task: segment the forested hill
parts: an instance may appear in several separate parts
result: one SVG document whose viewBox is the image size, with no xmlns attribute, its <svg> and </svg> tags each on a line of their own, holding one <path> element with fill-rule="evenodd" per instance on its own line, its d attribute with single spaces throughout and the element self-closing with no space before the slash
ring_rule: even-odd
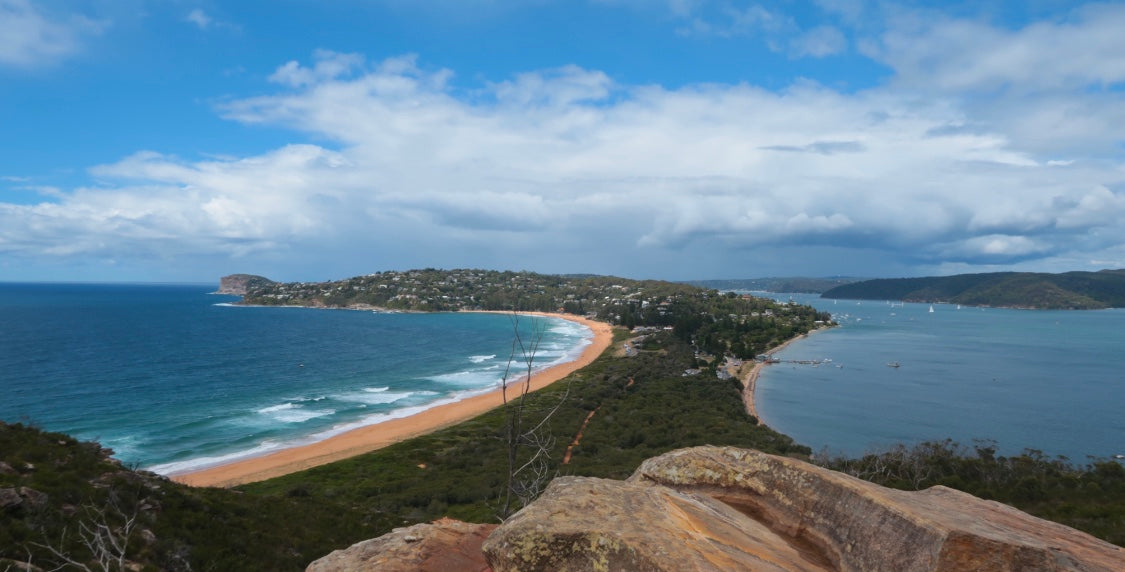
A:
<svg viewBox="0 0 1125 572">
<path fill-rule="evenodd" d="M 672 328 L 679 338 L 692 341 L 700 351 L 719 356 L 753 357 L 776 344 L 830 322 L 831 316 L 810 307 L 700 288 L 686 284 L 651 280 L 640 281 L 608 276 L 561 276 L 522 272 L 463 269 L 446 270 L 424 269 L 420 270 L 380 272 L 338 281 L 313 283 L 275 283 L 264 279 L 250 286 L 243 299 L 243 304 L 369 309 L 399 311 L 458 311 L 469 310 L 558 312 L 582 315 L 625 327 Z"/>
<path fill-rule="evenodd" d="M 835 287 L 823 293 L 822 298 L 896 300 L 915 302 L 936 302 L 983 306 L 1046 309 L 1096 309 L 1114 307 L 1125 307 L 1125 269 L 1091 272 L 1076 271 L 1058 274 L 1010 272 L 955 275 L 951 276 L 869 280 Z"/>
</svg>

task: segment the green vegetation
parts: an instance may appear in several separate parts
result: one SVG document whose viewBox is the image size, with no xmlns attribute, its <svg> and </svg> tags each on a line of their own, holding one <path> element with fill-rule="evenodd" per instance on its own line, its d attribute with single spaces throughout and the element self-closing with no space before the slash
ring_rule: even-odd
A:
<svg viewBox="0 0 1125 572">
<path fill-rule="evenodd" d="M 13 562 L 30 563 L 45 569 L 82 569 L 60 555 L 98 570 L 97 560 L 114 562 L 107 569 L 121 569 L 119 559 L 153 570 L 296 570 L 327 547 L 346 545 L 371 532 L 387 530 L 403 521 L 392 516 L 370 513 L 317 497 L 265 499 L 222 489 L 195 489 L 174 483 L 154 474 L 125 468 L 95 443 L 79 442 L 63 434 L 44 432 L 23 424 L 0 424 L 0 570 L 6 570 Z"/>
<path fill-rule="evenodd" d="M 940 302 L 969 305 L 1044 309 L 1095 309 L 1113 307 L 1125 307 L 1125 270 L 1103 270 L 1096 272 L 1071 272 L 1059 274 L 1006 272 L 935 277 L 869 280 L 835 287 L 821 294 L 823 298 L 854 299 L 899 300 L 914 302 Z"/>
<path fill-rule="evenodd" d="M 411 311 L 443 311 L 478 310 L 562 312 L 587 316 L 629 329 L 673 327 L 678 337 L 695 344 L 700 351 L 715 356 L 729 355 L 745 359 L 831 321 L 831 314 L 795 304 L 780 304 L 768 299 L 704 289 L 685 284 L 660 281 L 637 281 L 620 278 L 590 276 L 568 277 L 521 272 L 425 269 L 400 272 L 383 272 L 340 281 L 319 283 L 270 283 L 247 292 L 243 304 L 327 307 L 380 308 Z"/>
<path fill-rule="evenodd" d="M 451 270 L 424 269 L 418 270 L 381 272 L 337 281 L 314 283 L 270 283 L 248 291 L 243 303 L 262 305 L 290 305 L 324 307 L 369 307 L 408 311 L 444 311 L 477 310 L 567 312 L 577 314 L 595 314 L 606 305 L 631 301 L 655 303 L 700 293 L 700 289 L 688 285 L 657 281 L 638 281 L 602 276 L 567 277 L 524 272 L 459 269 Z"/>
<path fill-rule="evenodd" d="M 497 409 L 467 422 L 347 460 L 231 490 L 188 488 L 156 475 L 125 468 L 98 445 L 20 425 L 0 424 L 0 570 L 25 562 L 46 568 L 97 566 L 97 560 L 163 570 L 300 570 L 317 557 L 400 526 L 446 516 L 477 522 L 495 522 L 502 509 L 510 448 L 505 438 L 505 411 Z M 247 302 L 302 305 L 403 304 L 404 309 L 558 309 L 597 316 L 625 327 L 616 330 L 618 343 L 629 337 L 635 350 L 620 358 L 609 351 L 589 366 L 546 389 L 529 395 L 522 407 L 532 420 L 559 406 L 546 423 L 549 474 L 625 478 L 645 459 L 681 447 L 707 444 L 745 447 L 783 455 L 807 456 L 810 450 L 763 426 L 745 412 L 739 382 L 721 376 L 720 357 L 750 356 L 821 325 L 829 317 L 810 308 L 664 282 L 641 282 L 602 277 L 553 277 L 524 273 L 428 270 L 382 274 L 327 284 L 271 284 L 248 294 Z M 1125 538 L 1125 471 L 1115 462 L 1100 462 L 1079 470 L 1032 453 L 1007 459 L 981 448 L 974 459 L 952 443 L 835 462 L 834 467 L 894 486 L 948 485 L 1007 502 L 1121 544 Z M 395 291 L 368 297 L 371 289 L 395 281 Z M 536 448 L 523 448 L 516 462 L 521 465 Z M 401 297 L 408 287 L 416 298 Z"/>
<path fill-rule="evenodd" d="M 570 390 L 570 396 L 549 421 L 548 432 L 556 438 L 551 453 L 551 474 L 593 475 L 620 479 L 629 475 L 644 459 L 680 447 L 709 443 L 750 447 L 783 454 L 808 454 L 808 449 L 794 444 L 791 439 L 760 425 L 746 413 L 740 398 L 740 384 L 704 374 L 685 378 L 681 373 L 695 361 L 689 346 L 668 334 L 657 334 L 635 358 L 605 357 L 567 379 L 528 396 L 532 418 L 558 403 L 560 393 Z M 465 423 L 362 456 L 306 471 L 238 488 L 250 494 L 281 497 L 296 491 L 315 496 L 327 496 L 350 505 L 374 504 L 379 510 L 422 521 L 445 515 L 478 522 L 495 522 L 499 496 L 504 486 L 507 449 L 503 437 L 503 412 L 498 409 Z M 568 464 L 561 464 L 565 452 L 591 411 L 595 411 Z"/>
<path fill-rule="evenodd" d="M 1079 468 L 1063 457 L 1051 458 L 1036 450 L 1025 450 L 1022 454 L 1010 457 L 998 456 L 995 442 L 977 442 L 972 450 L 950 440 L 938 442 L 926 442 L 910 448 L 900 445 L 882 453 L 866 455 L 858 459 L 839 458 L 819 459 L 823 466 L 889 487 L 906 490 L 919 490 L 938 485 L 948 486 L 982 498 L 1006 503 L 1031 514 L 1076 528 L 1118 545 L 1125 545 L 1125 467 L 1111 459 L 1096 460 Z"/>
<path fill-rule="evenodd" d="M 81 444 L 64 435 L 45 433 L 20 425 L 3 425 L 0 450 L 0 497 L 0 571 L 6 567 L 3 559 L 51 567 L 66 565 L 65 557 L 84 564 L 117 557 L 158 569 L 246 569 L 297 570 L 332 550 L 385 533 L 394 527 L 447 515 L 468 520 L 495 522 L 507 475 L 503 412 L 497 409 L 474 420 L 364 456 L 234 490 L 188 488 L 155 475 L 125 469 L 96 444 Z M 569 388 L 571 393 L 544 429 L 551 438 L 549 473 L 625 477 L 645 458 L 679 447 L 703 444 L 728 444 L 780 453 L 808 454 L 808 450 L 761 425 L 745 413 L 737 381 L 718 379 L 715 368 L 724 354 L 746 354 L 809 330 L 828 317 L 811 309 L 669 283 L 586 277 L 573 281 L 524 273 L 483 273 L 516 286 L 481 285 L 470 292 L 487 306 L 550 310 L 556 303 L 633 327 L 639 350 L 629 357 L 605 356 L 565 381 L 529 396 L 525 408 L 530 419 L 538 419 Z M 309 292 L 300 302 L 315 306 L 324 285 L 289 286 L 287 292 Z M 428 270 L 398 275 L 402 281 L 452 282 Z M 580 444 L 572 448 L 570 463 L 561 464 L 566 450 L 593 410 Z M 685 378 L 685 370 L 698 368 L 709 360 L 701 373 Z M 84 530 L 113 532 L 102 540 Z M 521 288 L 530 288 L 527 299 L 516 296 Z"/>
<path fill-rule="evenodd" d="M 0 490 L 26 488 L 46 494 L 47 502 L 34 508 L 26 501 L 0 511 L 0 557 L 50 566 L 61 563 L 44 545 L 54 546 L 79 562 L 93 557 L 78 538 L 76 520 L 66 515 L 112 506 L 109 517 L 113 529 L 133 515 L 138 523 L 129 536 L 127 559 L 161 569 L 239 569 L 300 570 L 312 559 L 404 524 L 431 520 L 444 515 L 477 522 L 495 522 L 504 485 L 507 448 L 503 438 L 503 411 L 495 410 L 473 420 L 366 455 L 233 490 L 189 488 L 148 473 L 129 471 L 111 459 L 95 444 L 82 444 L 60 434 L 45 433 L 20 425 L 1 425 L 0 450 L 11 472 L 0 469 Z M 808 449 L 767 428 L 745 413 L 737 381 L 721 380 L 708 372 L 686 378 L 682 373 L 696 362 L 692 346 L 667 332 L 651 334 L 635 357 L 617 358 L 608 355 L 564 381 L 530 395 L 526 407 L 532 417 L 559 402 L 559 394 L 570 388 L 570 396 L 550 421 L 547 431 L 554 436 L 549 473 L 624 478 L 644 459 L 683 446 L 710 444 L 749 447 L 782 454 L 808 455 Z M 591 410 L 595 411 L 568 465 L 560 461 Z"/>
</svg>

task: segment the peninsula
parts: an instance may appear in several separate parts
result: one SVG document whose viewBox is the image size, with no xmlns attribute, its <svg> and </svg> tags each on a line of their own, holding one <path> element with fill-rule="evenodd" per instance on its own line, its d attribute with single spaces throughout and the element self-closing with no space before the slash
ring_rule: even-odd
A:
<svg viewBox="0 0 1125 572">
<path fill-rule="evenodd" d="M 697 345 L 697 364 L 723 373 L 728 356 L 740 362 L 829 321 L 831 316 L 808 307 L 661 281 L 642 281 L 586 275 L 575 277 L 465 269 L 451 270 L 421 270 L 380 272 L 338 281 L 317 283 L 280 283 L 261 276 L 240 274 L 222 277 L 219 291 L 243 295 L 241 304 L 388 311 L 463 311 L 528 313 L 556 317 L 580 323 L 594 332 L 592 342 L 578 359 L 534 374 L 531 381 L 532 390 L 540 389 L 595 361 L 612 343 L 611 324 L 642 334 L 668 330 Z M 267 479 L 348 458 L 470 419 L 504 403 L 498 391 L 433 408 L 410 416 L 359 428 L 325 440 L 244 460 L 172 475 L 179 482 L 196 486 L 230 486 Z M 752 390 L 746 394 L 747 406 L 752 410 Z M 714 314 L 719 320 L 701 319 Z"/>
</svg>

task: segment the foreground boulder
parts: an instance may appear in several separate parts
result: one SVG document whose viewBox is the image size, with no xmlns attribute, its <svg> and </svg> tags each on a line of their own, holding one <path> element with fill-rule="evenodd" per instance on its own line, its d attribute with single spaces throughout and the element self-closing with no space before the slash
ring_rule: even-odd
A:
<svg viewBox="0 0 1125 572">
<path fill-rule="evenodd" d="M 754 517 L 796 544 L 814 550 L 839 570 L 1125 570 L 1125 550 L 1063 525 L 1034 517 L 1011 507 L 940 486 L 916 492 L 894 490 L 796 460 L 737 448 L 701 447 L 676 451 L 645 461 L 628 481 L 663 486 L 710 496 Z"/>
<path fill-rule="evenodd" d="M 437 521 L 397 529 L 378 538 L 361 542 L 343 550 L 337 550 L 307 566 L 306 572 L 355 571 L 413 572 L 417 571 L 438 572 L 470 572 L 488 570 L 481 549 L 481 543 L 497 525 L 491 524 L 471 524 L 444 518 Z"/>
<path fill-rule="evenodd" d="M 574 477 L 557 477 L 540 498 L 493 531 L 491 525 L 474 525 L 445 521 L 402 529 L 333 554 L 311 565 L 309 570 L 435 570 L 437 553 L 450 550 L 450 558 L 466 558 L 464 565 L 444 569 L 482 570 L 485 564 L 468 553 L 482 550 L 488 566 L 499 572 L 519 570 L 791 570 L 996 571 L 1041 570 L 1108 571 L 1125 570 L 1125 550 L 1068 527 L 1033 517 L 1010 507 L 939 486 L 915 493 L 893 490 L 789 458 L 735 448 L 700 447 L 676 451 L 645 461 L 627 481 Z"/>
<path fill-rule="evenodd" d="M 799 570 L 831 570 L 828 562 L 784 539 L 764 525 L 728 506 L 705 496 L 679 492 L 669 488 L 595 478 L 561 477 L 555 479 L 539 499 L 525 508 L 490 535 L 483 547 L 489 563 L 496 570 L 745 570 L 768 571 Z"/>
</svg>

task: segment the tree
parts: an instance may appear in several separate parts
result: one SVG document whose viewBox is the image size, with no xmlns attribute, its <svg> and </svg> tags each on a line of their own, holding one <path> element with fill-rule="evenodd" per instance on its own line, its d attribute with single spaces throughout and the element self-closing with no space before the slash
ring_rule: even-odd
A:
<svg viewBox="0 0 1125 572">
<path fill-rule="evenodd" d="M 507 450 L 507 466 L 506 485 L 498 512 L 498 517 L 503 520 L 538 497 L 550 479 L 550 454 L 556 442 L 547 425 L 550 419 L 559 409 L 569 395 L 569 383 L 559 400 L 537 420 L 532 417 L 535 409 L 530 406 L 528 395 L 531 391 L 531 381 L 534 361 L 544 334 L 543 322 L 533 322 L 530 334 L 526 338 L 520 329 L 519 314 L 513 313 L 511 317 L 513 332 L 512 347 L 502 379 L 503 421 L 503 436 Z M 517 366 L 517 372 L 513 372 L 513 366 Z"/>
</svg>

